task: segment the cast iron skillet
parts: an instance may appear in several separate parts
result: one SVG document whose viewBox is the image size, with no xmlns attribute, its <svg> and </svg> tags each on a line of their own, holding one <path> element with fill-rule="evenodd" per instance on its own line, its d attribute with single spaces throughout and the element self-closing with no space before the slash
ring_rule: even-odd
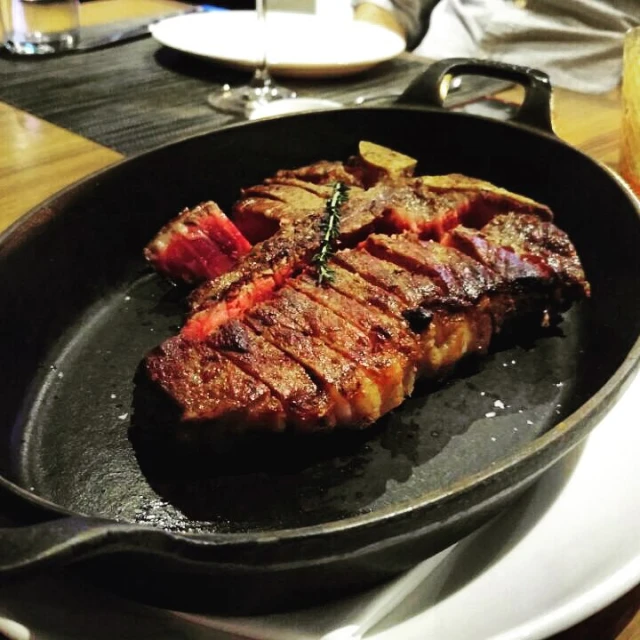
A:
<svg viewBox="0 0 640 640">
<path fill-rule="evenodd" d="M 637 201 L 612 173 L 554 137 L 550 123 L 548 79 L 538 72 L 503 65 L 454 60 L 436 64 L 410 87 L 398 106 L 302 114 L 234 126 L 153 151 L 102 172 L 57 195 L 15 224 L 0 241 L 0 333 L 5 364 L 0 371 L 0 486 L 4 513 L 21 526 L 0 530 L 0 575 L 7 579 L 78 560 L 76 568 L 102 584 L 145 601 L 177 608 L 253 612 L 289 607 L 363 587 L 389 577 L 467 534 L 511 501 L 587 434 L 618 397 L 638 360 L 640 325 L 640 227 Z M 298 441 L 280 440 L 224 457 L 200 450 L 190 457 L 176 447 L 137 437 L 148 399 L 134 372 L 144 354 L 180 325 L 182 294 L 146 269 L 140 249 L 167 219 L 183 207 L 212 197 L 227 208 L 242 186 L 255 184 L 279 168 L 300 166 L 318 159 L 346 159 L 365 138 L 420 158 L 419 173 L 463 172 L 548 203 L 576 245 L 593 287 L 593 298 L 569 311 L 560 327 L 544 332 L 530 330 L 496 344 L 488 358 L 462 366 L 448 383 L 420 390 L 393 414 L 367 432 Z M 440 109 L 439 86 L 448 73 L 482 73 L 519 82 L 527 88 L 525 102 L 511 124 Z M 405 104 L 426 101 L 432 109 Z"/>
</svg>

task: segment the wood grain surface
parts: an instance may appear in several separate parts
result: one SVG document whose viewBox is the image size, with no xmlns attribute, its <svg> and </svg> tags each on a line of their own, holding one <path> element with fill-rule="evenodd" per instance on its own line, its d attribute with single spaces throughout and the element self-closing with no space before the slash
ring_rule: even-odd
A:
<svg viewBox="0 0 640 640">
<path fill-rule="evenodd" d="M 119 160 L 122 156 L 115 152 L 10 106 L 0 103 L 0 138 L 2 145 L 0 156 L 0 229 L 4 229 L 21 215 L 55 192 L 87 175 Z"/>
<path fill-rule="evenodd" d="M 121 154 L 58 127 L 8 105 L 0 103 L 0 138 L 2 149 L 0 156 L 0 231 L 6 227 L 39 202 L 64 187 L 101 168 L 111 165 L 122 158 Z M 558 135 L 593 158 L 615 168 L 617 164 L 620 144 L 620 94 L 618 90 L 599 96 L 577 94 L 562 90 L 555 90 L 553 107 L 554 126 Z M 602 611 L 573 628 L 555 636 L 552 640 L 640 640 L 640 585 Z M 142 15 L 153 15 L 181 5 L 169 0 L 96 0 L 82 5 L 81 14 L 84 25 Z M 499 99 L 516 101 L 521 93 L 515 89 L 498 94 Z"/>
</svg>

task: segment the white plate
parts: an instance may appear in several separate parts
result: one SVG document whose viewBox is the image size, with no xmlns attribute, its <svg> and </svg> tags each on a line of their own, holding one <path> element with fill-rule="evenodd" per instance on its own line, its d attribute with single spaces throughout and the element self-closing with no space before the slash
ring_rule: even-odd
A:
<svg viewBox="0 0 640 640">
<path fill-rule="evenodd" d="M 293 77 L 338 77 L 357 73 L 400 54 L 405 48 L 404 40 L 392 31 L 363 21 L 330 19 L 307 14 L 280 12 L 269 12 L 267 18 L 267 56 L 270 70 L 275 74 Z M 222 11 L 189 14 L 166 19 L 150 26 L 153 37 L 164 45 L 188 53 L 208 58 L 232 67 L 250 70 L 261 60 L 263 36 L 253 11 Z"/>
<path fill-rule="evenodd" d="M 376 640 L 541 640 L 573 625 L 614 601 L 640 581 L 640 467 L 637 463 L 640 440 L 637 415 L 640 411 L 640 377 L 636 377 L 628 391 L 591 435 L 582 449 L 574 452 L 552 470 L 529 493 L 504 515 L 434 559 L 428 560 L 392 584 L 340 603 L 292 614 L 240 619 L 177 615 L 128 602 L 72 580 L 51 576 L 0 589 L 0 614 L 27 625 L 40 640 L 141 640 L 148 637 L 157 640 L 237 640 L 238 636 L 274 640 L 314 640 L 331 634 L 331 640 L 357 640 L 357 629 L 368 628 L 384 609 L 392 613 L 367 637 Z"/>
</svg>

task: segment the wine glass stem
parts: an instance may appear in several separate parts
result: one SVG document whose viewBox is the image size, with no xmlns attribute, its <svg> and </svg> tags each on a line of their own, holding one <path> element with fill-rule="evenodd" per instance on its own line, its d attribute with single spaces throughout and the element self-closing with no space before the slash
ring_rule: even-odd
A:
<svg viewBox="0 0 640 640">
<path fill-rule="evenodd" d="M 258 30 L 261 46 L 260 53 L 261 57 L 257 66 L 250 84 L 253 88 L 260 89 L 265 89 L 271 85 L 271 77 L 268 69 L 267 54 L 268 48 L 266 16 L 266 0 L 256 0 L 256 15 L 258 26 Z"/>
</svg>

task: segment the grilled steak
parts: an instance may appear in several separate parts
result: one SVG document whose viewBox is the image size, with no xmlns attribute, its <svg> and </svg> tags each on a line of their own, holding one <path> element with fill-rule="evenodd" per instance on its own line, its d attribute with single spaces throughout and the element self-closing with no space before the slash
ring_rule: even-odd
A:
<svg viewBox="0 0 640 640">
<path fill-rule="evenodd" d="M 524 316 L 536 316 L 542 324 L 591 291 L 576 252 L 566 234 L 551 222 L 552 212 L 544 205 L 476 179 L 459 175 L 412 177 L 415 160 L 366 143 L 358 157 L 344 164 L 323 162 L 296 170 L 280 172 L 260 185 L 246 189 L 234 210 L 241 229 L 252 239 L 263 238 L 230 270 L 202 284 L 190 296 L 191 313 L 180 334 L 166 341 L 145 358 L 147 375 L 179 409 L 184 428 L 228 432 L 293 430 L 307 432 L 366 427 L 404 401 L 420 376 L 439 378 L 447 374 L 465 355 L 486 353 L 493 336 Z M 325 202 L 337 177 L 353 186 L 342 208 L 337 251 L 328 264 L 335 277 L 323 286 L 317 285 L 312 259 L 322 239 Z"/>
</svg>

